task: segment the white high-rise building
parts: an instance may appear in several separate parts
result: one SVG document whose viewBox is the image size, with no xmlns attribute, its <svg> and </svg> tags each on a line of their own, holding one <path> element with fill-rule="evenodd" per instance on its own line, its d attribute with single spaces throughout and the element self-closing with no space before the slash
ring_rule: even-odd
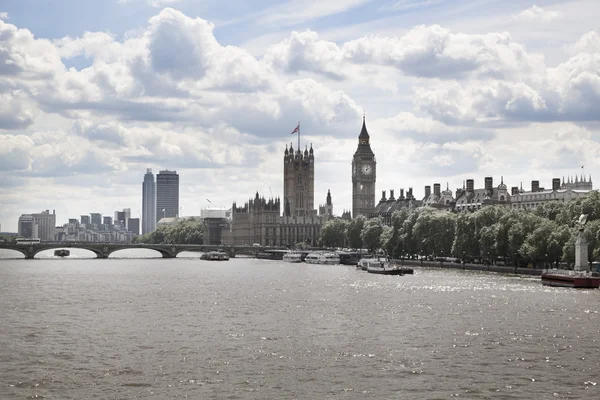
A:
<svg viewBox="0 0 600 400">
<path fill-rule="evenodd" d="M 152 232 L 156 229 L 156 185 L 154 180 L 154 176 L 151 169 L 147 169 L 142 186 L 142 234 L 146 234 Z"/>
</svg>

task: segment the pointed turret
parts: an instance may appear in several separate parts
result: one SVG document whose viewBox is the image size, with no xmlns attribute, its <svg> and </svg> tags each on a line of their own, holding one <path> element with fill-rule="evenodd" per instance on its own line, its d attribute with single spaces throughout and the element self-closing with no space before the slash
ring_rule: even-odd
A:
<svg viewBox="0 0 600 400">
<path fill-rule="evenodd" d="M 304 157 L 307 158 L 309 154 L 308 150 L 308 146 L 306 146 L 305 149 L 304 153 Z"/>
<path fill-rule="evenodd" d="M 289 151 L 288 153 L 288 148 L 286 143 L 285 153 L 284 151 L 285 158 L 286 156 L 287 158 Z"/>
<path fill-rule="evenodd" d="M 369 144 L 369 141 L 370 137 L 367 130 L 366 125 L 366 121 L 364 113 L 363 116 L 363 122 L 360 134 L 359 135 L 359 143 L 362 144 Z"/>
<path fill-rule="evenodd" d="M 328 205 L 332 205 L 332 200 L 330 190 L 328 189 L 327 197 L 326 200 L 326 204 Z"/>
</svg>

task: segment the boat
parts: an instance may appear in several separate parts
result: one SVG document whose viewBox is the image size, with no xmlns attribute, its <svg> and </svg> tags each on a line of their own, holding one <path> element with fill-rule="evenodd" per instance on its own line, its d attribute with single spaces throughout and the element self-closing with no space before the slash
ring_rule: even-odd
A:
<svg viewBox="0 0 600 400">
<path fill-rule="evenodd" d="M 294 263 L 298 263 L 302 262 L 302 254 L 299 252 L 292 251 L 285 253 L 283 256 L 283 261 L 288 262 Z"/>
<path fill-rule="evenodd" d="M 228 261 L 229 257 L 227 253 L 219 251 L 208 251 L 210 252 L 203 253 L 200 257 L 201 260 L 216 261 Z"/>
<path fill-rule="evenodd" d="M 324 252 L 326 253 L 320 252 L 314 252 L 308 254 L 305 259 L 305 263 L 318 264 L 340 264 L 340 256 L 334 253 Z"/>
<path fill-rule="evenodd" d="M 587 288 L 591 289 L 600 287 L 600 274 L 588 271 L 562 270 L 560 269 L 545 269 L 542 273 L 541 278 L 542 284 L 548 286 L 575 288 Z"/>
<path fill-rule="evenodd" d="M 256 258 L 260 259 L 275 260 L 283 260 L 284 256 L 288 251 L 286 250 L 263 250 L 265 251 L 261 251 L 256 254 Z"/>
<path fill-rule="evenodd" d="M 364 263 L 367 267 L 367 272 L 375 274 L 394 275 L 399 275 L 412 274 L 413 270 L 409 268 L 401 267 L 395 264 L 390 263 L 385 257 L 380 257 L 377 259 L 373 259 L 369 260 Z"/>
<path fill-rule="evenodd" d="M 360 260 L 362 256 L 363 255 L 359 252 L 341 251 L 336 253 L 340 256 L 340 263 L 344 265 L 354 265 L 356 266 Z"/>
<path fill-rule="evenodd" d="M 54 256 L 62 257 L 66 257 L 70 255 L 70 251 L 66 249 L 58 249 L 54 251 Z"/>
<path fill-rule="evenodd" d="M 378 263 L 382 261 L 386 261 L 387 263 L 387 258 L 383 257 L 374 257 L 370 255 L 360 259 L 357 265 L 357 268 L 359 268 L 365 271 L 367 271 L 368 265 L 371 263 Z"/>
</svg>

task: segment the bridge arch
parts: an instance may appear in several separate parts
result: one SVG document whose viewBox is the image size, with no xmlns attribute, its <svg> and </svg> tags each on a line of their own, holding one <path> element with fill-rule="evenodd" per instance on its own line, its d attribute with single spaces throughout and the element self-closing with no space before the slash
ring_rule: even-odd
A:
<svg viewBox="0 0 600 400">
<path fill-rule="evenodd" d="M 15 248 L 11 248 L 9 249 L 1 249 L 0 252 L 0 259 L 21 259 L 22 254 L 23 258 L 27 258 L 27 254 L 23 251 L 19 249 Z"/>
<path fill-rule="evenodd" d="M 138 246 L 132 245 L 131 247 L 123 248 L 115 248 L 109 249 L 108 254 L 109 258 L 119 258 L 118 254 L 116 257 L 115 254 L 122 251 L 135 250 L 143 250 L 150 254 L 145 254 L 139 257 L 144 258 L 170 258 L 171 256 L 170 252 L 163 250 L 165 249 L 156 248 L 145 246 Z"/>
<path fill-rule="evenodd" d="M 58 244 L 54 245 L 38 245 L 34 247 L 32 251 L 26 254 L 26 258 L 35 258 L 36 255 L 43 251 L 50 250 L 65 248 L 70 248 L 81 249 L 89 251 L 95 254 L 97 258 L 107 258 L 101 250 L 97 248 L 80 244 L 81 245 L 63 244 Z"/>
</svg>

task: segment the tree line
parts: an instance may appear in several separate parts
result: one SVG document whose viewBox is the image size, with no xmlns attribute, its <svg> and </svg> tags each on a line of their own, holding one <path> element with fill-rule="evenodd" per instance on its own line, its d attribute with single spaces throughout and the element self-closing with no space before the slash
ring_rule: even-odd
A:
<svg viewBox="0 0 600 400">
<path fill-rule="evenodd" d="M 568 203 L 556 202 L 547 202 L 532 210 L 518 209 L 501 206 L 488 206 L 471 213 L 453 213 L 426 207 L 398 210 L 392 216 L 390 226 L 384 225 L 381 218 L 366 219 L 363 215 L 349 221 L 338 219 L 328 221 L 321 230 L 320 245 L 327 247 L 348 247 L 356 249 L 363 248 L 373 252 L 382 250 L 394 258 L 423 256 L 440 257 L 454 257 L 464 261 L 490 262 L 501 259 L 507 264 L 522 266 L 529 264 L 556 264 L 562 262 L 572 265 L 575 259 L 575 242 L 577 234 L 577 220 L 581 214 L 588 214 L 588 221 L 585 232 L 588 242 L 589 261 L 600 256 L 600 194 L 594 191 L 586 196 Z"/>
<path fill-rule="evenodd" d="M 159 244 L 203 244 L 204 222 L 199 218 L 191 218 L 181 219 L 171 225 L 162 225 L 152 232 L 141 236 L 135 237 L 133 243 Z"/>
</svg>

